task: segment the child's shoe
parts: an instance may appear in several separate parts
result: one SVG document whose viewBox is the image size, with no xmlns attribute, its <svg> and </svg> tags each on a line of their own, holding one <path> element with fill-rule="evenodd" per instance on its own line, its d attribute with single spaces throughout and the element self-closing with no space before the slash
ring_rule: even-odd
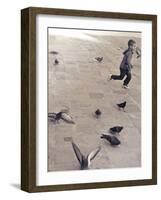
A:
<svg viewBox="0 0 161 200">
<path fill-rule="evenodd" d="M 128 85 L 124 85 L 123 83 L 123 88 L 128 89 L 129 89 L 129 86 Z"/>
</svg>

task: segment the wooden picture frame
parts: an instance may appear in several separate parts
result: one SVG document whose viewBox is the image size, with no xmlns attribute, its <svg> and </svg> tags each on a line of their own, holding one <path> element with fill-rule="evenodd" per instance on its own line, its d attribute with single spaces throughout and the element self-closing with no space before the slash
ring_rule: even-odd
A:
<svg viewBox="0 0 161 200">
<path fill-rule="evenodd" d="M 101 188 L 118 187 L 129 186 L 148 185 L 152 185 L 157 184 L 157 16 L 155 15 L 140 14 L 122 13 L 104 12 L 92 11 L 74 10 L 70 10 L 47 8 L 43 8 L 29 7 L 21 10 L 21 189 L 28 192 L 37 192 L 56 191 L 67 190 L 88 189 Z M 38 186 L 36 183 L 36 173 L 37 175 L 36 166 L 36 139 L 37 141 L 36 132 L 36 65 L 36 19 L 37 15 L 47 15 L 49 16 L 54 15 L 66 17 L 67 16 L 72 16 L 84 18 L 85 17 L 104 19 L 112 18 L 113 19 L 134 20 L 138 21 L 139 20 L 148 21 L 152 23 L 152 131 L 152 176 L 150 179 L 130 180 L 100 182 L 68 184 L 44 185 Z"/>
</svg>

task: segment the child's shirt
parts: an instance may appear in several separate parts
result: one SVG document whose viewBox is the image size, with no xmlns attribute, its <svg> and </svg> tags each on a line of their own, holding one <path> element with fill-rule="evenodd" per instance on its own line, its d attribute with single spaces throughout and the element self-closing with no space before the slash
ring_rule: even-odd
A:
<svg viewBox="0 0 161 200">
<path fill-rule="evenodd" d="M 131 61 L 133 53 L 134 52 L 130 49 L 128 49 L 123 52 L 124 56 L 122 61 L 120 65 L 120 68 L 125 70 L 129 70 L 130 71 L 132 67 Z"/>
</svg>

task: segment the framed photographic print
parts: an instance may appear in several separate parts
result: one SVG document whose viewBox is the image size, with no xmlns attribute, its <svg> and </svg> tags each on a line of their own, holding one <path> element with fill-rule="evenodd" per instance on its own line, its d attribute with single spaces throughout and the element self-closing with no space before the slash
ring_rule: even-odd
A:
<svg viewBox="0 0 161 200">
<path fill-rule="evenodd" d="M 153 15 L 73 10 L 46 8 L 35 8 L 31 7 L 21 10 L 21 113 L 21 188 L 26 191 L 35 192 L 100 188 L 145 185 L 153 185 L 157 183 L 157 16 Z"/>
</svg>

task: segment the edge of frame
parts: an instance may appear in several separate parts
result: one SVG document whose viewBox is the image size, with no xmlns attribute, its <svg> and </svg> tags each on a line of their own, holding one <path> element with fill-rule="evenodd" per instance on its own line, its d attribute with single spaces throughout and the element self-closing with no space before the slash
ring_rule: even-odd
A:
<svg viewBox="0 0 161 200">
<path fill-rule="evenodd" d="M 154 184 L 157 184 L 157 17 L 158 16 L 154 15 L 152 21 L 152 135 L 153 133 L 152 142 L 152 178 L 154 182 Z"/>
<path fill-rule="evenodd" d="M 36 66 L 36 24 L 35 17 L 34 13 L 31 13 L 30 7 L 25 9 L 21 10 L 21 189 L 28 192 L 32 191 L 36 184 Z"/>
<path fill-rule="evenodd" d="M 28 102 L 29 96 L 29 68 L 28 70 L 29 62 L 29 9 L 24 9 L 21 13 L 21 189 L 25 191 L 29 191 L 29 158 L 29 151 L 28 153 L 29 147 L 29 140 L 28 136 L 29 128 L 29 106 Z"/>
<path fill-rule="evenodd" d="M 121 19 L 146 20 L 153 20 L 153 17 L 157 15 L 149 14 L 130 13 L 114 12 L 102 11 L 84 10 L 78 10 L 68 9 L 56 8 L 38 7 L 28 7 L 28 9 L 32 12 L 36 14 L 46 14 L 59 15 L 72 16 L 93 17 L 108 18 L 112 18 L 117 19 L 121 18 Z"/>
</svg>

